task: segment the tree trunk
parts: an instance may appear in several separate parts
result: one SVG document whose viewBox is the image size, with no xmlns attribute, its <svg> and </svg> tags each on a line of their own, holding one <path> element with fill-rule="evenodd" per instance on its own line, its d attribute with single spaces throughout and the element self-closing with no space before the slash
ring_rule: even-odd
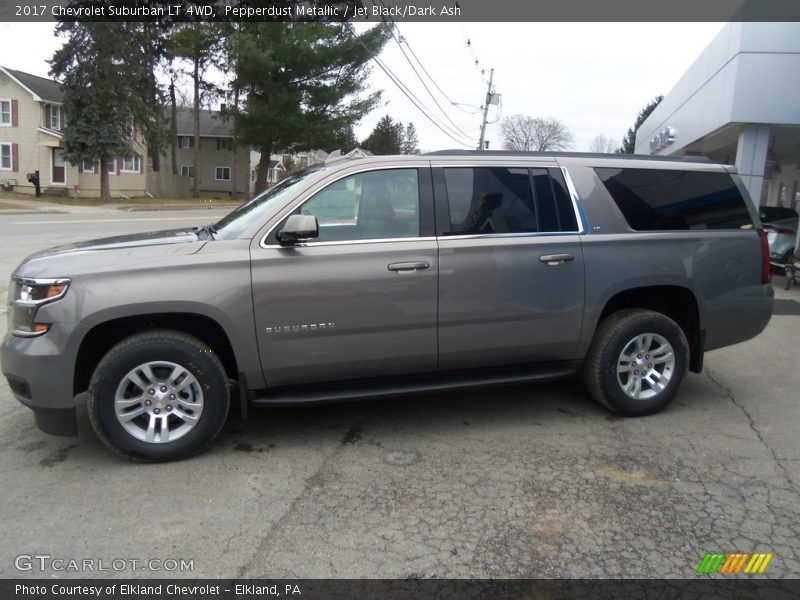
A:
<svg viewBox="0 0 800 600">
<path fill-rule="evenodd" d="M 258 194 L 265 190 L 267 186 L 267 178 L 270 162 L 272 142 L 271 141 L 264 144 L 261 148 L 261 155 L 257 169 L 257 176 L 255 193 Z"/>
<path fill-rule="evenodd" d="M 100 198 L 101 202 L 110 202 L 111 200 L 109 181 L 109 174 L 108 170 L 107 157 L 103 157 L 100 161 Z"/>
<path fill-rule="evenodd" d="M 194 140 L 193 163 L 194 176 L 192 197 L 195 198 L 200 198 L 199 188 L 200 178 L 200 83 L 200 74 L 199 72 L 200 60 L 195 57 L 194 62 L 193 82 L 194 86 Z"/>
<path fill-rule="evenodd" d="M 152 160 L 152 169 L 154 172 L 158 172 L 161 170 L 160 159 L 160 152 L 158 148 L 148 147 L 148 152 Z"/>
<path fill-rule="evenodd" d="M 169 91 L 170 95 L 171 109 L 170 138 L 171 138 L 171 155 L 172 173 L 176 175 L 179 173 L 179 167 L 177 163 L 177 105 L 174 76 L 170 81 Z"/>
<path fill-rule="evenodd" d="M 235 200 L 238 196 L 238 146 L 234 137 L 232 141 L 233 145 L 232 151 L 233 155 L 233 159 L 231 171 L 232 186 L 231 191 L 231 197 Z M 239 87 L 234 82 L 234 96 L 233 100 L 234 106 L 234 114 L 238 110 L 239 92 Z"/>
<path fill-rule="evenodd" d="M 157 120 L 158 127 L 154 127 L 154 123 L 150 122 L 145 129 L 146 136 L 145 140 L 148 153 L 152 161 L 152 170 L 158 173 L 161 169 L 162 138 L 160 133 L 156 134 L 160 129 L 162 115 L 160 111 Z M 147 49 L 149 69 L 150 102 L 155 106 L 160 106 L 160 100 L 158 92 L 158 83 L 155 76 L 155 58 L 158 53 L 154 46 L 153 38 L 148 38 L 149 43 Z M 147 172 L 145 167 L 142 172 Z"/>
</svg>

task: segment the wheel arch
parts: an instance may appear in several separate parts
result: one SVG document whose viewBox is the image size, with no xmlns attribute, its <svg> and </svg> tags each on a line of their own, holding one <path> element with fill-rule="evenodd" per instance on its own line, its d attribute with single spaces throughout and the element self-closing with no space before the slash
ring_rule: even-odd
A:
<svg viewBox="0 0 800 600">
<path fill-rule="evenodd" d="M 700 372 L 702 369 L 705 333 L 701 325 L 701 318 L 699 306 L 695 293 L 687 287 L 678 285 L 649 285 L 618 291 L 607 300 L 595 323 L 595 329 L 605 318 L 623 309 L 634 308 L 648 309 L 666 315 L 678 324 L 686 336 L 690 350 L 689 371 Z"/>
<path fill-rule="evenodd" d="M 239 370 L 235 353 L 228 335 L 222 325 L 209 316 L 198 313 L 172 312 L 156 312 L 150 313 L 112 318 L 93 325 L 83 337 L 80 343 L 76 357 L 73 380 L 73 395 L 87 390 L 93 372 L 104 355 L 116 344 L 134 334 L 156 329 L 165 329 L 179 331 L 195 337 L 209 346 L 217 355 L 230 379 L 237 379 Z"/>
</svg>

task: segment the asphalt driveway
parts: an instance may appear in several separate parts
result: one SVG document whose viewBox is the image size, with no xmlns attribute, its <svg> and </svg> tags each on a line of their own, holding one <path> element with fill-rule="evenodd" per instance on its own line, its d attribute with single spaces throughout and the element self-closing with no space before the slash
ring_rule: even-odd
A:
<svg viewBox="0 0 800 600">
<path fill-rule="evenodd" d="M 692 577 L 706 552 L 774 552 L 765 577 L 800 577 L 800 361 L 800 289 L 778 290 L 779 311 L 761 336 L 744 344 L 707 354 L 705 373 L 688 375 L 678 400 L 662 414 L 642 419 L 617 419 L 593 403 L 578 380 L 462 393 L 434 394 L 381 402 L 257 411 L 245 422 L 234 414 L 210 452 L 189 461 L 154 466 L 131 463 L 110 454 L 92 434 L 82 400 L 79 404 L 79 438 L 56 438 L 37 431 L 31 413 L 13 399 L 5 382 L 0 383 L 0 523 L 0 577 L 262 577 L 301 578 L 450 577 Z M 0 215 L 0 294 L 4 293 L 11 270 L 29 252 L 61 242 L 211 220 L 209 212 L 137 213 L 111 221 L 99 214 Z M 71 572 L 38 565 L 20 572 L 18 556 L 39 553 L 52 558 L 126 562 L 122 570 Z M 172 561 L 191 561 L 191 569 L 168 569 Z"/>
</svg>

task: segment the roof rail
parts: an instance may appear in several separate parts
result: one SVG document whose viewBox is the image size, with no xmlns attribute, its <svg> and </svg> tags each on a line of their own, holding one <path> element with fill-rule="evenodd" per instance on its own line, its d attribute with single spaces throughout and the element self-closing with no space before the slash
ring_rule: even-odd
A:
<svg viewBox="0 0 800 600">
<path fill-rule="evenodd" d="M 677 157 L 671 156 L 661 156 L 615 153 L 611 154 L 607 153 L 560 152 L 556 151 L 544 152 L 500 150 L 481 151 L 475 150 L 452 149 L 429 152 L 423 155 L 428 156 L 446 155 L 455 156 L 487 156 L 536 157 L 542 157 L 557 158 L 561 157 L 590 158 L 599 158 L 612 159 L 619 158 L 650 161 L 651 160 L 662 161 L 704 163 L 714 163 L 710 158 L 703 156 Z"/>
</svg>

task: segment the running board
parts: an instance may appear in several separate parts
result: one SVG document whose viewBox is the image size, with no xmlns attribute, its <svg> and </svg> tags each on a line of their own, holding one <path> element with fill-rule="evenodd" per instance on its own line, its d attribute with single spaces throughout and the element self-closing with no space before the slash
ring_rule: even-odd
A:
<svg viewBox="0 0 800 600">
<path fill-rule="evenodd" d="M 249 404 L 256 407 L 273 406 L 306 405 L 387 398 L 434 392 L 445 392 L 474 389 L 495 386 L 555 380 L 570 377 L 580 372 L 581 362 L 563 361 L 556 363 L 539 364 L 536 368 L 526 367 L 506 367 L 408 376 L 388 377 L 350 381 L 280 387 L 253 392 Z"/>
</svg>

